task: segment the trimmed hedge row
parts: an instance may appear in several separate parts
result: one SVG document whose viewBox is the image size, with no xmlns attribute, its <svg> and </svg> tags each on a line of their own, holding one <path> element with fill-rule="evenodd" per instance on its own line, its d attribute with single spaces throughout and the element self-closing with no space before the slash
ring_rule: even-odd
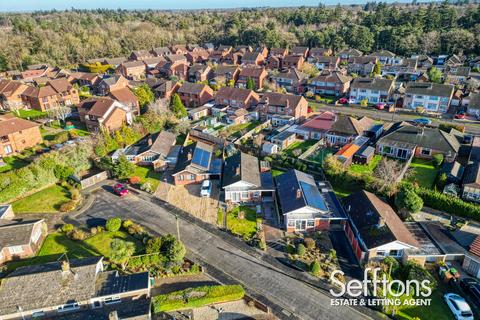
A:
<svg viewBox="0 0 480 320">
<path fill-rule="evenodd" d="M 190 308 L 196 308 L 211 304 L 227 302 L 243 299 L 245 292 L 241 285 L 218 285 L 216 286 L 205 286 L 187 289 L 153 297 L 153 307 L 155 313 L 172 311 Z"/>
</svg>

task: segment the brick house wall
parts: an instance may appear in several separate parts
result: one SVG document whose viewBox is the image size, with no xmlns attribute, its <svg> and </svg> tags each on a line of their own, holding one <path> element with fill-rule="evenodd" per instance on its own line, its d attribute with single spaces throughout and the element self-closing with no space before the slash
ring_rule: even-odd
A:
<svg viewBox="0 0 480 320">
<path fill-rule="evenodd" d="M 24 130 L 12 133 L 8 135 L 7 139 L 2 139 L 0 136 L 0 156 L 5 156 L 19 152 L 23 151 L 24 149 L 32 147 L 43 142 L 39 127 L 33 127 Z M 12 153 L 7 152 L 11 147 Z"/>
<path fill-rule="evenodd" d="M 23 250 L 21 253 L 11 254 L 9 247 L 4 247 L 0 252 L 0 265 L 6 262 L 19 259 L 23 259 L 31 257 L 35 255 L 41 246 L 47 234 L 47 227 L 44 221 L 36 224 L 33 228 L 30 243 L 22 245 L 21 246 Z M 38 239 L 34 243 L 33 237 L 37 231 L 41 233 Z"/>
<path fill-rule="evenodd" d="M 194 174 L 187 171 L 182 171 L 174 176 L 174 184 L 177 185 L 186 185 L 200 183 L 204 180 L 208 178 L 208 176 L 203 174 Z"/>
</svg>

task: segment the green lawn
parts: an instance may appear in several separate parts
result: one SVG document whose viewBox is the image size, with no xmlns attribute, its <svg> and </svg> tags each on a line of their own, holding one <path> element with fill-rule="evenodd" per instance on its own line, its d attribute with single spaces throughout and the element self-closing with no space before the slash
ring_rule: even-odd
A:
<svg viewBox="0 0 480 320">
<path fill-rule="evenodd" d="M 319 141 L 316 140 L 307 140 L 303 141 L 296 141 L 289 146 L 285 149 L 282 151 L 286 154 L 291 157 L 298 157 L 294 155 L 293 152 L 296 149 L 300 149 L 303 154 L 305 151 Z"/>
<path fill-rule="evenodd" d="M 434 184 L 439 171 L 439 169 L 435 167 L 432 160 L 427 160 L 414 158 L 410 166 L 410 167 L 414 172 L 408 180 L 412 182 L 417 182 L 419 185 L 428 189 L 432 188 Z"/>
<path fill-rule="evenodd" d="M 349 168 L 350 171 L 358 173 L 373 173 L 374 170 L 382 158 L 382 156 L 380 155 L 375 155 L 368 164 L 364 165 L 358 164 L 352 164 Z"/>
<path fill-rule="evenodd" d="M 253 121 L 255 122 L 247 122 L 242 124 L 234 125 L 225 128 L 229 134 L 228 136 L 231 136 L 239 138 L 241 135 L 241 131 L 244 129 L 245 133 L 253 129 L 261 123 L 257 121 Z"/>
<path fill-rule="evenodd" d="M 69 191 L 65 188 L 59 185 L 54 185 L 31 195 L 16 201 L 12 203 L 13 210 L 17 213 L 33 213 L 31 212 L 40 213 L 53 213 L 57 212 L 62 204 L 70 200 L 70 195 Z"/>
<path fill-rule="evenodd" d="M 431 306 L 405 306 L 400 309 L 397 315 L 398 319 L 406 319 L 411 320 L 417 317 L 421 319 L 449 320 L 453 319 L 452 313 L 443 299 L 443 291 L 439 289 L 436 289 L 429 298 L 431 299 Z"/>
<path fill-rule="evenodd" d="M 21 109 L 23 110 L 18 110 L 18 115 L 20 118 L 27 119 L 34 119 L 42 117 L 44 117 L 47 115 L 46 112 L 42 112 L 37 110 L 31 109 L 32 110 L 27 110 Z"/>
<path fill-rule="evenodd" d="M 334 149 L 330 148 L 324 147 L 317 152 L 311 155 L 311 156 L 307 159 L 311 161 L 316 162 L 322 165 L 324 161 L 325 158 L 329 155 L 331 155 L 335 153 Z"/>
<path fill-rule="evenodd" d="M 2 159 L 3 161 L 6 165 L 0 167 L 0 173 L 3 172 L 9 171 L 13 169 L 19 169 L 29 164 L 29 162 L 19 157 L 15 156 L 7 156 Z"/>
<path fill-rule="evenodd" d="M 233 209 L 227 213 L 227 228 L 234 234 L 241 236 L 246 240 L 251 240 L 257 231 L 257 216 L 255 210 L 245 206 L 240 206 Z M 238 216 L 240 211 L 244 211 L 244 218 L 239 220 Z"/>
<path fill-rule="evenodd" d="M 161 173 L 157 172 L 154 171 L 151 167 L 147 167 L 137 166 L 135 171 L 134 176 L 138 176 L 140 179 L 142 184 L 146 182 L 149 182 L 152 187 L 152 190 L 156 190 L 158 186 L 161 179 Z"/>
<path fill-rule="evenodd" d="M 55 261 L 63 254 L 67 253 L 69 259 L 83 258 L 93 256 L 97 256 L 102 255 L 108 258 L 110 254 L 110 242 L 115 238 L 120 238 L 134 243 L 136 248 L 135 254 L 139 254 L 143 252 L 143 247 L 142 243 L 126 233 L 122 231 L 113 232 L 105 231 L 82 241 L 75 241 L 68 238 L 62 232 L 56 232 L 48 235 L 45 240 L 36 257 L 12 262 L 8 264 L 8 269 L 11 271 L 21 266 L 45 263 Z"/>
</svg>

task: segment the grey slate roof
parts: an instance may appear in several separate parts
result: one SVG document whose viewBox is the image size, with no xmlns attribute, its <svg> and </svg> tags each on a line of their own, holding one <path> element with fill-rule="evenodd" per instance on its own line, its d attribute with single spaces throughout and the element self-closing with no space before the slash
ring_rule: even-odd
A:
<svg viewBox="0 0 480 320">
<path fill-rule="evenodd" d="M 357 135 L 361 135 L 367 130 L 371 128 L 374 124 L 374 120 L 367 117 L 363 117 L 358 120 L 352 116 L 339 115 L 337 119 L 332 126 L 328 132 L 333 134 L 346 136 Z"/>
<path fill-rule="evenodd" d="M 463 185 L 472 185 L 476 186 L 480 188 L 480 163 L 476 162 L 468 165 L 465 170 L 463 180 Z"/>
<path fill-rule="evenodd" d="M 366 89 L 382 91 L 387 91 L 392 87 L 393 81 L 394 80 L 375 78 L 355 78 L 351 84 L 351 88 Z"/>
<path fill-rule="evenodd" d="M 450 85 L 422 82 L 409 82 L 406 86 L 406 94 L 420 95 L 436 96 L 445 97 L 449 97 L 453 94 L 454 86 Z"/>
<path fill-rule="evenodd" d="M 36 220 L 31 220 L 18 222 L 13 220 L 0 220 L 0 251 L 5 247 L 21 245 L 29 245 L 33 229 L 36 223 L 44 221 L 42 219 L 38 219 Z"/>
<path fill-rule="evenodd" d="M 261 182 L 259 166 L 259 162 L 258 158 L 248 154 L 241 152 L 239 152 L 227 158 L 225 162 L 223 174 L 223 188 L 240 181 L 246 182 L 253 185 L 255 187 L 261 186 Z"/>
</svg>

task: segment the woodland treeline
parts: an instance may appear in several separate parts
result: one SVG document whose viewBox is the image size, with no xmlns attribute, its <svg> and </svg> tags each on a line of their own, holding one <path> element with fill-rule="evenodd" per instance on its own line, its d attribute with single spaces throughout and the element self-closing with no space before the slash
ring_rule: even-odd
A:
<svg viewBox="0 0 480 320">
<path fill-rule="evenodd" d="M 288 9 L 268 9 L 177 11 L 78 10 L 25 13 L 0 13 L 0 70 L 21 69 L 30 64 L 43 63 L 68 67 L 92 58 L 121 56 L 129 54 L 133 50 L 184 43 L 244 44 L 253 46 L 264 45 L 271 47 L 289 47 L 300 45 L 338 48 L 351 47 L 367 52 L 379 49 L 387 49 L 402 55 L 452 53 L 471 55 L 480 55 L 480 4 L 461 1 L 454 4 L 448 2 L 424 4 L 390 5 L 383 3 L 369 3 L 364 6 L 308 7 Z"/>
</svg>

